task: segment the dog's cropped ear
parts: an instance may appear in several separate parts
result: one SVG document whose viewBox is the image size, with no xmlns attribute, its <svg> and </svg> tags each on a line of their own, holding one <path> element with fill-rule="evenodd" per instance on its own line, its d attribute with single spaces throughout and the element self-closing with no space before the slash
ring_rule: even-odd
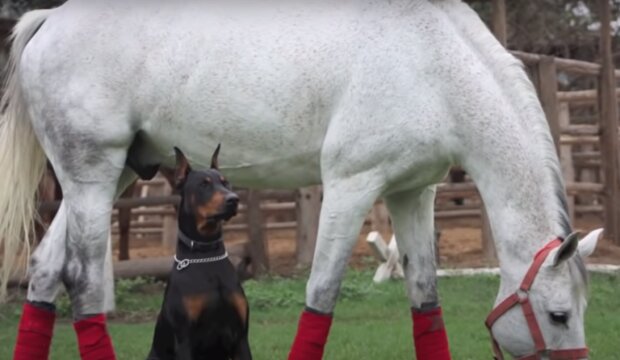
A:
<svg viewBox="0 0 620 360">
<path fill-rule="evenodd" d="M 212 156 L 211 164 L 211 168 L 214 169 L 218 170 L 218 158 L 221 146 L 221 144 L 218 144 L 218 145 Z"/>
<path fill-rule="evenodd" d="M 176 162 L 175 173 L 174 177 L 175 185 L 178 189 L 185 181 L 187 176 L 191 170 L 189 162 L 183 153 L 178 147 L 174 147 L 176 158 Z"/>
</svg>

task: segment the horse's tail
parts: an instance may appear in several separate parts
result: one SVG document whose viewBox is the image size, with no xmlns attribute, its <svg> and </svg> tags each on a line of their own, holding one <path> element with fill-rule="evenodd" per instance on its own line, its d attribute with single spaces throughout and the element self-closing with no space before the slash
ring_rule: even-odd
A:
<svg viewBox="0 0 620 360">
<path fill-rule="evenodd" d="M 20 67 L 23 52 L 28 43 L 50 14 L 51 10 L 39 10 L 26 13 L 14 28 L 11 38 L 12 46 L 4 86 L 5 91 L 0 102 L 0 169 L 1 173 L 0 178 L 0 252 L 2 252 L 2 261 L 0 265 L 0 302 L 6 299 L 7 283 L 19 260 L 28 259 L 34 232 L 34 221 L 37 216 L 35 200 L 38 186 L 46 167 L 46 157 L 33 130 L 19 79 Z"/>
</svg>

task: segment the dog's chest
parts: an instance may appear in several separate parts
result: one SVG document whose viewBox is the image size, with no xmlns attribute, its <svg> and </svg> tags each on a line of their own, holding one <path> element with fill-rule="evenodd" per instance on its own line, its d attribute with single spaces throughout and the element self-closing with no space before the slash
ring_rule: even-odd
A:
<svg viewBox="0 0 620 360">
<path fill-rule="evenodd" d="M 182 322 L 187 322 L 197 325 L 204 323 L 211 326 L 231 324 L 238 324 L 245 327 L 247 321 L 248 303 L 235 273 L 229 271 L 224 267 L 198 265 L 189 267 L 181 271 L 173 270 L 170 279 L 169 289 L 166 301 L 174 318 Z"/>
</svg>

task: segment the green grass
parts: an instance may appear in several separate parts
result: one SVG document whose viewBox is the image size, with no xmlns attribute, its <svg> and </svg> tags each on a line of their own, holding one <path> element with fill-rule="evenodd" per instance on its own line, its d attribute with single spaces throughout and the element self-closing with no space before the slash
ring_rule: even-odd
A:
<svg viewBox="0 0 620 360">
<path fill-rule="evenodd" d="M 404 288 L 401 282 L 373 285 L 370 272 L 351 272 L 345 279 L 324 359 L 361 359 L 384 360 L 413 358 L 410 317 Z M 252 309 L 250 336 L 254 358 L 260 360 L 285 359 L 296 330 L 298 316 L 303 306 L 305 279 L 289 279 L 273 278 L 257 282 L 251 281 L 244 284 Z M 447 327 L 454 359 L 491 359 L 488 335 L 483 322 L 492 305 L 498 284 L 498 278 L 481 276 L 469 278 L 441 278 L 439 284 Z M 119 314 L 110 321 L 110 329 L 119 359 L 144 359 L 150 345 L 155 315 L 159 308 L 162 285 L 142 280 L 121 283 L 117 286 Z M 591 357 L 595 360 L 620 359 L 620 276 L 593 275 L 586 324 Z M 10 359 L 19 315 L 20 304 L 12 303 L 0 308 L 0 359 Z M 78 359 L 74 334 L 69 321 L 65 317 L 57 324 L 51 358 L 57 360 Z M 59 312 L 68 315 L 68 302 L 64 299 L 59 302 Z"/>
</svg>

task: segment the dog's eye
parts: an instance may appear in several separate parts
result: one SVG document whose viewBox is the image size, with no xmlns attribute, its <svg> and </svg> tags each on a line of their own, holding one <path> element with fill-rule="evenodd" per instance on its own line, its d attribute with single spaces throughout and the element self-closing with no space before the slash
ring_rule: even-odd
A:
<svg viewBox="0 0 620 360">
<path fill-rule="evenodd" d="M 211 185 L 211 181 L 210 179 L 206 179 L 202 181 L 200 185 L 204 187 L 207 187 Z"/>
</svg>

